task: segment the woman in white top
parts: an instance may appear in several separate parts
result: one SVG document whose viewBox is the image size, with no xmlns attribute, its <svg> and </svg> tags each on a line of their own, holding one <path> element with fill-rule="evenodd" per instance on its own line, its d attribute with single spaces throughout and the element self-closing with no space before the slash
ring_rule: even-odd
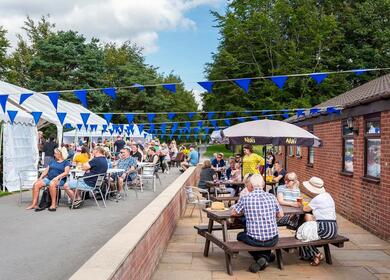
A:
<svg viewBox="0 0 390 280">
<path fill-rule="evenodd" d="M 321 239 L 331 239 L 337 237 L 337 227 L 335 205 L 334 201 L 330 194 L 325 191 L 323 180 L 317 177 L 313 177 L 308 181 L 303 182 L 304 187 L 315 196 L 306 207 L 305 205 L 303 209 L 306 213 L 312 211 L 313 215 L 307 214 L 305 216 L 305 221 L 317 221 L 318 235 Z M 324 258 L 323 254 L 314 246 L 308 246 L 306 247 L 302 247 L 301 254 L 302 258 L 306 260 L 312 260 L 311 265 L 317 266 Z"/>
</svg>

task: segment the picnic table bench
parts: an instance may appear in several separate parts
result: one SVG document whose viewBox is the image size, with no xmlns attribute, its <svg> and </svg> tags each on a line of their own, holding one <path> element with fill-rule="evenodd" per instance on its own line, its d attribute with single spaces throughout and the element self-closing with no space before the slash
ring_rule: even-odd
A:
<svg viewBox="0 0 390 280">
<path fill-rule="evenodd" d="M 206 238 L 204 252 L 204 256 L 208 257 L 210 242 L 212 242 L 222 249 L 225 253 L 226 268 L 229 275 L 233 275 L 231 263 L 231 258 L 237 256 L 240 251 L 254 251 L 275 250 L 277 262 L 280 269 L 283 269 L 282 250 L 287 250 L 293 248 L 297 248 L 307 246 L 319 246 L 324 248 L 324 250 L 327 264 L 332 264 L 332 262 L 329 244 L 331 244 L 337 247 L 343 247 L 345 241 L 346 243 L 349 239 L 340 235 L 333 239 L 324 239 L 307 242 L 303 242 L 293 237 L 281 237 L 276 245 L 272 247 L 261 247 L 251 246 L 239 241 L 231 241 L 227 240 L 227 230 L 238 229 L 243 229 L 242 225 L 234 223 L 228 223 L 227 221 L 232 218 L 230 210 L 222 211 L 205 210 L 207 213 L 209 220 L 209 224 L 196 226 L 194 228 L 198 230 L 198 234 Z M 303 213 L 303 209 L 285 206 L 281 206 L 286 214 L 296 214 Z M 223 241 L 211 233 L 215 230 L 222 230 Z M 219 225 L 214 225 L 214 221 L 218 221 Z"/>
</svg>

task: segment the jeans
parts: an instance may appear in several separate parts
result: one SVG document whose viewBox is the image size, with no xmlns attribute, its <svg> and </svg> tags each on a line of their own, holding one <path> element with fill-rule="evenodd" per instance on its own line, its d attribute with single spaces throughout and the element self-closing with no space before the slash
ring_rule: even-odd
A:
<svg viewBox="0 0 390 280">
<path fill-rule="evenodd" d="M 237 240 L 245 243 L 251 246 L 264 247 L 272 247 L 276 245 L 278 241 L 278 235 L 275 236 L 271 239 L 266 241 L 260 241 L 255 239 L 251 237 L 244 231 L 245 232 L 240 232 L 237 236 Z M 268 261 L 269 263 L 271 254 L 271 250 L 267 250 L 265 251 L 253 252 L 249 252 L 249 254 L 253 257 L 255 261 L 263 257 L 264 258 Z"/>
</svg>

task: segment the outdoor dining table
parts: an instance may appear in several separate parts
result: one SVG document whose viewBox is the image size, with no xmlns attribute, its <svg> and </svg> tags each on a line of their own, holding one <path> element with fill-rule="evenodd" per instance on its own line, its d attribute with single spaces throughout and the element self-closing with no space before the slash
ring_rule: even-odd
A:
<svg viewBox="0 0 390 280">
<path fill-rule="evenodd" d="M 217 195 L 217 188 L 221 187 L 222 186 L 226 187 L 226 185 L 230 185 L 236 188 L 236 192 L 235 196 L 238 196 L 239 192 L 245 187 L 245 184 L 242 182 L 236 182 L 228 180 L 220 180 L 218 181 L 206 181 L 205 184 L 209 190 L 210 192 L 211 188 L 214 188 L 214 193 L 216 197 Z"/>
<path fill-rule="evenodd" d="M 228 209 L 223 211 L 217 211 L 209 209 L 202 209 L 206 212 L 209 219 L 208 227 L 207 231 L 210 235 L 211 239 L 219 239 L 214 235 L 212 234 L 214 222 L 220 223 L 222 227 L 222 236 L 224 242 L 228 241 L 228 235 L 227 233 L 229 221 L 230 221 L 238 217 L 236 216 L 232 216 L 232 210 Z M 303 207 L 296 207 L 286 206 L 282 205 L 282 207 L 284 214 L 295 214 L 299 215 L 304 214 Z M 204 256 L 207 257 L 208 255 L 210 244 L 210 239 L 206 238 L 204 250 Z"/>
</svg>

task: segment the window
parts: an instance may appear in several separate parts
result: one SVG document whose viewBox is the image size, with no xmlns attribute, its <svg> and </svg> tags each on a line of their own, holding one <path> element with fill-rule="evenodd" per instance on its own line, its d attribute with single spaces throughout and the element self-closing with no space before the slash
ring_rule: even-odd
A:
<svg viewBox="0 0 390 280">
<path fill-rule="evenodd" d="M 365 121 L 365 175 L 368 177 L 372 177 L 376 179 L 380 179 L 381 169 L 380 163 L 381 155 L 381 136 L 380 119 L 380 115 L 372 115 L 367 117 Z"/>
<path fill-rule="evenodd" d="M 308 147 L 308 159 L 307 164 L 312 166 L 314 163 L 314 147 Z M 313 125 L 309 125 L 307 128 L 310 133 L 314 133 L 314 130 Z"/>
<path fill-rule="evenodd" d="M 354 146 L 354 141 L 353 137 L 354 137 L 352 128 L 348 127 L 348 125 L 346 121 L 344 121 L 342 126 L 343 144 L 343 170 L 344 172 L 353 173 L 353 166 Z"/>
<path fill-rule="evenodd" d="M 301 155 L 301 146 L 296 146 L 296 157 L 299 157 L 300 159 Z"/>
<path fill-rule="evenodd" d="M 294 147 L 293 146 L 289 146 L 289 155 L 290 157 L 294 156 L 294 148 L 293 150 Z"/>
</svg>

